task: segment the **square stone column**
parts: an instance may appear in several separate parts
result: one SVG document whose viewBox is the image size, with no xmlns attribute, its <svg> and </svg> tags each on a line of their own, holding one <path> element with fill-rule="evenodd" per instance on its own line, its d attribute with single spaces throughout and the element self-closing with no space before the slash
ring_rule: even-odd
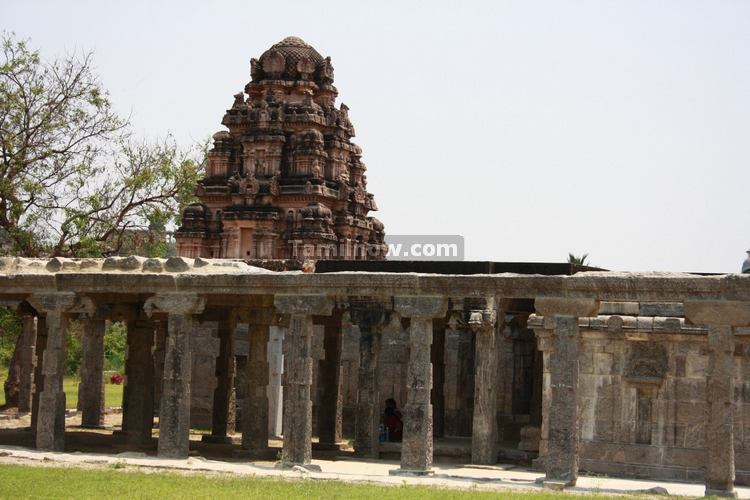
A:
<svg viewBox="0 0 750 500">
<path fill-rule="evenodd" d="M 37 311 L 45 315 L 47 331 L 46 347 L 41 360 L 42 374 L 44 378 L 43 387 L 39 395 L 38 412 L 36 420 L 36 447 L 41 450 L 64 451 L 65 410 L 66 402 L 65 395 L 63 391 L 63 381 L 66 365 L 66 348 L 65 333 L 67 328 L 69 311 L 76 305 L 76 295 L 71 292 L 56 292 L 47 294 L 40 294 L 29 297 L 28 301 Z"/>
<path fill-rule="evenodd" d="M 497 336 L 498 313 L 494 308 L 494 299 L 487 299 L 486 309 L 474 309 L 468 312 L 467 326 L 475 333 L 475 370 L 474 393 L 474 406 L 472 426 L 472 452 L 471 463 L 488 465 L 497 463 L 497 413 L 496 409 L 497 399 L 496 389 L 498 381 L 497 352 L 496 346 Z"/>
<path fill-rule="evenodd" d="M 287 327 L 277 326 L 271 326 L 269 330 L 269 339 L 267 350 L 269 368 L 268 375 L 268 405 L 269 435 L 277 437 L 283 435 L 283 386 L 282 382 L 283 370 L 283 340 L 286 335 Z"/>
<path fill-rule="evenodd" d="M 223 311 L 222 317 L 218 321 L 219 354 L 216 360 L 215 376 L 217 384 L 213 394 L 212 413 L 212 427 L 211 434 L 202 436 L 202 441 L 212 443 L 231 444 L 231 439 L 228 435 L 230 420 L 233 420 L 232 396 L 235 373 L 235 365 L 234 342 L 236 322 L 236 315 Z"/>
<path fill-rule="evenodd" d="M 330 315 L 334 304 L 330 298 L 322 295 L 275 295 L 274 301 L 277 311 L 290 316 L 288 333 L 284 339 L 284 425 L 283 456 L 282 461 L 286 464 L 309 465 L 311 461 L 312 404 L 310 397 L 312 378 L 312 367 L 311 346 L 313 331 L 313 315 Z"/>
<path fill-rule="evenodd" d="M 164 319 L 157 319 L 153 321 L 154 325 L 154 349 L 153 353 L 154 371 L 154 411 L 157 416 L 160 408 L 165 358 L 167 330 L 167 321 L 165 317 Z"/>
<path fill-rule="evenodd" d="M 598 301 L 590 299 L 546 298 L 536 298 L 535 309 L 554 325 L 553 348 L 549 355 L 551 391 L 549 412 L 551 416 L 548 420 L 548 447 L 545 459 L 545 486 L 552 488 L 575 485 L 578 477 L 580 438 L 579 420 L 580 416 L 580 404 L 578 400 L 578 351 L 579 335 L 578 318 L 595 315 L 598 310 Z"/>
<path fill-rule="evenodd" d="M 371 298 L 353 297 L 349 299 L 351 321 L 358 326 L 360 332 L 359 345 L 359 355 L 355 433 L 355 441 L 354 446 L 356 455 L 363 458 L 379 458 L 379 430 L 381 406 L 380 396 L 378 388 L 378 366 L 382 333 L 383 328 L 392 315 L 383 302 Z"/>
<path fill-rule="evenodd" d="M 105 319 L 83 319 L 83 333 L 81 341 L 82 353 L 82 361 L 79 372 L 80 378 L 78 397 L 78 407 L 82 414 L 81 426 L 87 428 L 101 428 L 104 424 L 104 413 L 105 409 L 103 369 L 104 365 L 104 347 Z"/>
<path fill-rule="evenodd" d="M 735 395 L 734 328 L 750 326 L 750 302 L 730 301 L 685 301 L 684 306 L 685 316 L 690 323 L 708 326 L 708 377 L 706 387 L 706 400 L 709 408 L 706 435 L 707 458 L 705 476 L 705 496 L 737 497 L 735 489 L 734 415 L 736 406 Z"/>
<path fill-rule="evenodd" d="M 36 357 L 34 369 L 34 384 L 32 388 L 31 427 L 32 433 L 36 436 L 38 416 L 39 416 L 39 403 L 40 395 L 44 388 L 44 376 L 42 366 L 43 355 L 46 350 L 47 338 L 47 327 L 46 318 L 41 312 L 37 317 L 36 330 L 37 328 L 37 335 L 35 350 Z"/>
<path fill-rule="evenodd" d="M 154 334 L 154 323 L 143 314 L 136 314 L 126 321 L 127 329 L 127 339 L 125 369 L 125 383 L 123 395 L 123 405 L 122 432 L 127 443 L 135 445 L 141 445 L 150 444 L 152 438 L 153 420 L 153 407 L 154 363 L 152 354 Z"/>
<path fill-rule="evenodd" d="M 432 380 L 431 348 L 433 333 L 433 319 L 443 317 L 447 309 L 447 298 L 440 296 L 395 296 L 394 301 L 394 311 L 401 316 L 409 318 L 409 339 L 410 345 L 407 378 L 407 402 L 404 408 L 403 437 L 401 452 L 401 468 L 390 473 L 425 474 L 431 473 L 433 454 L 433 421 L 431 400 Z"/>
<path fill-rule="evenodd" d="M 167 314 L 167 336 L 165 350 L 165 359 L 160 407 L 158 456 L 169 458 L 187 458 L 189 453 L 190 407 L 190 391 L 192 366 L 191 359 L 190 339 L 193 328 L 193 315 L 201 313 L 205 305 L 205 299 L 194 294 L 180 293 L 165 293 L 149 298 L 144 305 L 144 309 L 151 318 L 155 313 Z"/>
<path fill-rule="evenodd" d="M 258 308 L 247 312 L 243 318 L 243 322 L 248 322 L 248 343 L 249 347 L 247 363 L 245 369 L 246 395 L 242 409 L 242 449 L 247 451 L 250 457 L 267 455 L 269 432 L 269 370 L 268 347 L 271 326 L 278 324 L 278 314 L 271 308 Z"/>
<path fill-rule="evenodd" d="M 36 357 L 37 325 L 37 321 L 32 312 L 26 311 L 21 311 L 22 329 L 22 336 L 19 355 L 20 357 L 20 379 L 18 409 L 18 413 L 27 413 L 31 411 L 34 382 L 34 375 L 37 362 Z"/>
<path fill-rule="evenodd" d="M 320 446 L 324 448 L 337 448 L 342 439 L 342 416 L 343 408 L 341 352 L 342 340 L 341 322 L 342 318 L 341 309 L 336 309 L 331 317 L 319 317 L 324 326 L 324 359 L 320 361 L 318 374 L 319 380 L 318 386 L 321 392 L 320 401 L 320 408 L 318 412 L 318 433 Z"/>
</svg>

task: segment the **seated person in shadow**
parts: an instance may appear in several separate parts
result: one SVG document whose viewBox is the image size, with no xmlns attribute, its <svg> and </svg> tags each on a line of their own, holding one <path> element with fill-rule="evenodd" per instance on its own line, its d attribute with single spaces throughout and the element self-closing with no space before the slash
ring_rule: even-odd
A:
<svg viewBox="0 0 750 500">
<path fill-rule="evenodd" d="M 401 441 L 403 428 L 402 415 L 397 406 L 395 399 L 389 398 L 385 401 L 384 420 L 384 424 L 387 434 L 388 441 Z"/>
</svg>

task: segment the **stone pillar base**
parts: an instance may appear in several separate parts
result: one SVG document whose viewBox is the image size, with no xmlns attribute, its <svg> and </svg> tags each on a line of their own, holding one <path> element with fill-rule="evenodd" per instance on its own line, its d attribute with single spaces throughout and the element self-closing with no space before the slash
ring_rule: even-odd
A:
<svg viewBox="0 0 750 500">
<path fill-rule="evenodd" d="M 543 488 L 556 491 L 563 491 L 566 487 L 570 487 L 575 486 L 575 480 L 570 481 L 560 480 L 545 480 L 542 482 Z"/>
<path fill-rule="evenodd" d="M 232 445 L 232 441 L 231 437 L 223 435 L 204 435 L 200 438 L 203 443 Z"/>
<path fill-rule="evenodd" d="M 410 476 L 415 477 L 430 476 L 434 475 L 434 471 L 432 469 L 424 470 L 412 470 L 400 468 L 396 469 L 389 470 L 389 476 Z"/>
<path fill-rule="evenodd" d="M 708 497 L 713 496 L 727 498 L 738 498 L 737 492 L 733 490 L 723 490 L 708 488 L 708 486 L 705 490 L 705 496 Z"/>
</svg>

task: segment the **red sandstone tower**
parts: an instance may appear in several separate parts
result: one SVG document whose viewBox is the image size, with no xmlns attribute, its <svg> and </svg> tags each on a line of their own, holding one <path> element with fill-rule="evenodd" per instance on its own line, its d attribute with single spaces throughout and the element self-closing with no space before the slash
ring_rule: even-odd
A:
<svg viewBox="0 0 750 500">
<path fill-rule="evenodd" d="M 335 107 L 337 90 L 333 85 L 333 68 L 329 57 L 324 58 L 312 47 L 299 38 L 287 37 L 251 62 L 251 82 L 245 86 L 245 94 L 239 92 L 221 122 L 230 130 L 214 133 L 214 144 L 208 155 L 206 177 L 199 182 L 195 193 L 201 201 L 185 208 L 181 227 L 176 231 L 177 255 L 192 257 L 255 259 L 384 259 L 386 251 L 383 223 L 367 214 L 377 209 L 373 195 L 366 191 L 365 165 L 361 160 L 362 150 L 350 140 L 355 135 L 346 104 Z"/>
</svg>

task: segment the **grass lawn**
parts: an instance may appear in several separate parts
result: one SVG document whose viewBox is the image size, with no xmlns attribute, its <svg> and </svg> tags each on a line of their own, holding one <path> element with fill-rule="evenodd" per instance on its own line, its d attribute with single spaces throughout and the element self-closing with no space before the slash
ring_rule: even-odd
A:
<svg viewBox="0 0 750 500">
<path fill-rule="evenodd" d="M 118 469 L 119 463 L 107 470 L 0 465 L 0 498 L 152 498 L 156 499 L 173 498 L 212 498 L 230 499 L 234 498 L 327 499 L 427 499 L 431 500 L 454 499 L 504 499 L 535 500 L 559 498 L 560 493 L 512 492 L 485 492 L 477 490 L 454 490 L 412 486 L 400 486 L 394 487 L 315 480 L 293 480 L 196 474 L 187 475 L 164 472 L 139 472 L 130 467 Z M 611 499 L 616 497 L 608 496 L 585 495 L 585 499 L 606 498 Z"/>
<path fill-rule="evenodd" d="M 77 377 L 65 377 L 63 383 L 63 389 L 66 395 L 66 404 L 67 408 L 76 408 L 78 399 L 78 385 L 80 381 Z M 105 407 L 118 407 L 122 406 L 123 385 L 118 385 L 105 383 Z M 5 404 L 5 394 L 0 386 L 0 406 Z M 0 374 L 0 383 L 4 383 L 7 376 L 7 371 L 3 370 Z"/>
</svg>

